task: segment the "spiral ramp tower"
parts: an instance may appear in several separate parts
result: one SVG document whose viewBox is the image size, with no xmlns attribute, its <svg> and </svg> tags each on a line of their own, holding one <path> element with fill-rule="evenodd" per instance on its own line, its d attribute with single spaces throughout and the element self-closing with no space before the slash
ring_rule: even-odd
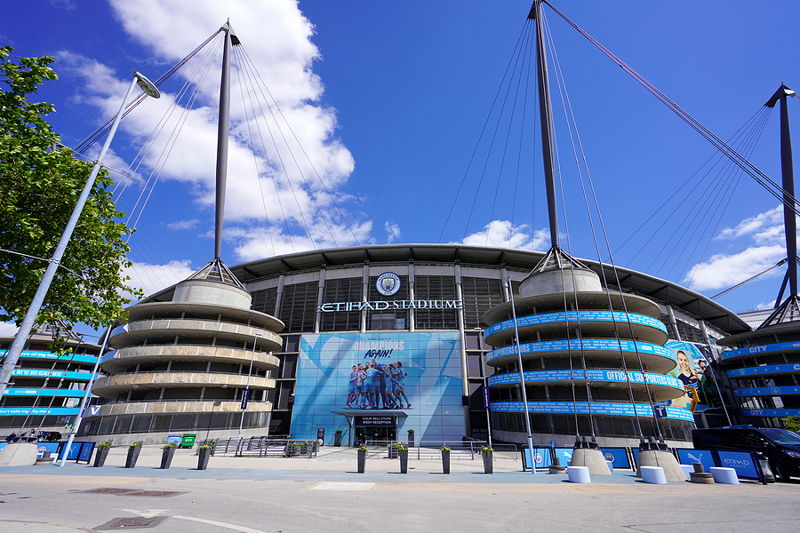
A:
<svg viewBox="0 0 800 533">
<path fill-rule="evenodd" d="M 662 436 L 677 444 L 685 444 L 694 422 L 690 410 L 658 404 L 683 396 L 682 382 L 666 374 L 677 365 L 674 354 L 664 346 L 668 336 L 657 305 L 645 297 L 604 290 L 599 275 L 555 246 L 521 283 L 518 298 L 492 308 L 484 317 L 486 343 L 493 347 L 485 362 L 495 370 L 488 380 L 491 396 L 490 408 L 495 439 L 523 442 L 525 426 L 518 360 L 521 359 L 532 430 L 536 443 L 555 441 L 558 446 L 581 446 L 582 438 L 590 447 L 639 446 L 643 436 Z M 519 356 L 515 345 L 514 310 L 519 334 Z"/>
<path fill-rule="evenodd" d="M 87 421 L 85 434 L 97 440 L 112 440 L 116 445 L 134 442 L 164 443 L 167 436 L 186 432 L 195 433 L 201 438 L 231 437 L 243 424 L 242 436 L 268 435 L 272 404 L 266 401 L 268 391 L 275 389 L 273 374 L 280 362 L 271 352 L 280 348 L 282 341 L 278 334 L 285 326 L 277 318 L 251 309 L 251 296 L 221 261 L 216 259 L 174 287 L 171 301 L 143 302 L 129 308 L 129 322 L 112 330 L 109 343 L 114 350 L 105 355 L 101 368 L 105 374 L 96 380 L 93 391 L 108 402 L 100 406 L 98 416 Z M 249 388 L 249 398 L 242 410 L 244 390 Z"/>
</svg>

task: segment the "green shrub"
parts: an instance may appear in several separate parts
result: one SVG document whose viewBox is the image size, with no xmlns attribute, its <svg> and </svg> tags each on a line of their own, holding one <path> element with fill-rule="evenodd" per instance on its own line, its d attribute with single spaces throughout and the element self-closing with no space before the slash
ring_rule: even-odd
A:
<svg viewBox="0 0 800 533">
<path fill-rule="evenodd" d="M 96 446 L 99 448 L 110 448 L 112 444 L 112 442 L 111 441 L 108 441 L 100 443 Z"/>
</svg>

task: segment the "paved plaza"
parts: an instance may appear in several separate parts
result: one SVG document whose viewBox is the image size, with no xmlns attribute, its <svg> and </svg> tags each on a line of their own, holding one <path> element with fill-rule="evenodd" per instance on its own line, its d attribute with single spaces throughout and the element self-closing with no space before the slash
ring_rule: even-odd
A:
<svg viewBox="0 0 800 533">
<path fill-rule="evenodd" d="M 357 474 L 354 449 L 324 448 L 317 458 L 212 457 L 208 471 L 195 471 L 196 457 L 191 450 L 178 450 L 171 470 L 159 470 L 160 448 L 146 446 L 135 469 L 122 469 L 126 448 L 113 448 L 103 469 L 68 463 L 65 467 L 43 466 L 5 468 L 0 471 L 0 532 L 110 531 L 135 528 L 176 532 L 273 532 L 318 531 L 324 532 L 463 531 L 691 531 L 762 532 L 795 530 L 800 516 L 800 483 L 762 485 L 749 481 L 737 486 L 681 484 L 647 485 L 635 479 L 630 471 L 618 471 L 589 485 L 570 484 L 560 475 L 522 473 L 520 461 L 513 454 L 496 456 L 494 475 L 483 475 L 480 460 L 453 460 L 452 475 L 441 475 L 439 460 L 410 459 L 408 475 L 399 474 L 399 461 L 380 458 L 378 451 L 368 459 L 366 474 Z"/>
</svg>

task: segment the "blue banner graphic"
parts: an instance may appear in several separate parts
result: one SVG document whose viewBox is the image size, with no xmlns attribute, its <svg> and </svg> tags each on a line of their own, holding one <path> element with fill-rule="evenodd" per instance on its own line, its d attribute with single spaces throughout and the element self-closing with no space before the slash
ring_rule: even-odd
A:
<svg viewBox="0 0 800 533">
<path fill-rule="evenodd" d="M 768 353 L 790 351 L 800 350 L 800 341 L 796 342 L 786 342 L 747 347 L 723 352 L 721 356 L 723 360 L 727 360 L 751 356 L 756 356 Z"/>
<path fill-rule="evenodd" d="M 740 411 L 743 416 L 754 417 L 781 417 L 800 416 L 800 409 L 772 408 L 768 408 L 766 409 L 741 409 Z"/>
<path fill-rule="evenodd" d="M 800 363 L 791 363 L 787 364 L 769 365 L 729 370 L 726 375 L 730 378 L 736 378 L 763 375 L 800 372 Z"/>
<path fill-rule="evenodd" d="M 70 354 L 59 356 L 51 352 L 35 351 L 26 350 L 21 353 L 20 358 L 23 359 L 27 358 L 32 359 L 57 359 L 61 361 L 69 361 L 93 363 L 97 360 L 97 357 L 89 355 L 75 354 Z M 5 350 L 0 355 L 0 359 L 5 358 Z"/>
<path fill-rule="evenodd" d="M 774 386 L 772 387 L 763 387 L 745 388 L 734 390 L 734 394 L 737 396 L 759 396 L 800 395 L 800 386 Z"/>
<path fill-rule="evenodd" d="M 638 353 L 660 356 L 675 361 L 675 356 L 672 350 L 663 346 L 650 343 L 625 340 L 605 339 L 573 339 L 522 343 L 520 345 L 520 353 L 524 355 L 530 353 L 556 353 L 574 351 L 597 351 L 617 353 L 621 352 Z M 511 345 L 495 349 L 487 353 L 486 358 L 487 362 L 499 357 L 516 356 L 516 345 Z"/>
<path fill-rule="evenodd" d="M 88 381 L 91 376 L 91 372 L 84 372 L 66 371 L 42 369 L 29 369 L 22 368 L 13 370 L 12 376 L 23 377 L 41 377 L 60 378 L 76 380 L 83 380 Z"/>
<path fill-rule="evenodd" d="M 651 406 L 647 404 L 634 404 L 627 403 L 605 402 L 591 402 L 591 413 L 595 415 L 622 416 L 637 416 L 652 418 L 653 414 Z M 566 401 L 528 401 L 529 412 L 538 413 L 565 414 L 572 414 L 577 410 L 577 414 L 589 414 L 589 402 L 579 402 L 575 403 Z M 523 402 L 492 402 L 490 411 L 497 412 L 524 412 Z M 687 409 L 672 407 L 666 407 L 666 418 L 694 421 L 693 414 Z"/>
<path fill-rule="evenodd" d="M 305 335 L 301 338 L 291 431 L 293 438 L 315 439 L 319 428 L 325 428 L 326 434 L 333 435 L 338 428 L 346 432 L 350 429 L 346 415 L 334 413 L 346 412 L 348 417 L 390 414 L 396 417 L 396 440 L 404 440 L 405 430 L 414 429 L 417 441 L 433 441 L 460 440 L 464 433 L 465 422 L 462 401 L 462 387 L 459 333 L 442 331 L 409 333 L 352 333 Z"/>
<path fill-rule="evenodd" d="M 616 322 L 624 324 L 629 323 L 651 327 L 667 333 L 665 325 L 658 319 L 644 315 L 631 313 L 604 311 L 572 311 L 564 313 L 565 312 L 530 315 L 517 318 L 517 327 L 522 327 L 547 324 L 568 322 L 572 323 L 583 322 Z M 511 319 L 492 325 L 486 329 L 485 336 L 487 337 L 501 331 L 514 328 L 514 320 Z"/>
<path fill-rule="evenodd" d="M 0 416 L 38 415 L 75 415 L 79 413 L 79 408 L 41 408 L 20 407 L 16 408 L 0 408 Z"/>
<path fill-rule="evenodd" d="M 642 384 L 646 379 L 648 384 L 665 386 L 683 390 L 683 385 L 677 378 L 667 375 L 649 373 L 643 374 L 639 372 L 626 372 L 621 370 L 581 369 L 572 370 L 564 370 L 528 371 L 524 372 L 524 378 L 526 382 L 568 382 L 573 380 L 577 381 L 618 382 L 626 383 L 629 381 L 633 383 Z M 496 374 L 488 378 L 488 384 L 492 386 L 506 384 L 517 384 L 520 380 L 519 372 L 510 372 L 502 374 Z"/>
<path fill-rule="evenodd" d="M 62 389 L 33 389 L 9 388 L 4 391 L 4 396 L 31 396 L 64 397 L 69 397 L 82 398 L 84 395 L 84 391 L 80 390 Z M 88 397 L 92 397 L 91 392 Z"/>
</svg>

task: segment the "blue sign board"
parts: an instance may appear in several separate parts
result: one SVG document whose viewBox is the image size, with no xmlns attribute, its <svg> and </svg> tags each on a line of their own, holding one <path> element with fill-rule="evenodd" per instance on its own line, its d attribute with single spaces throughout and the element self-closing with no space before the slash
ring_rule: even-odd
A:
<svg viewBox="0 0 800 533">
<path fill-rule="evenodd" d="M 544 447 L 534 447 L 535 468 L 546 468 L 552 465 L 550 452 L 550 448 Z M 524 460 L 523 469 L 529 469 L 531 462 L 531 454 L 529 448 L 525 447 L 523 450 L 523 458 Z"/>
<path fill-rule="evenodd" d="M 690 465 L 697 463 L 701 463 L 707 472 L 712 467 L 717 466 L 712 453 L 710 450 L 692 449 L 677 449 L 679 460 L 681 464 Z"/>
<path fill-rule="evenodd" d="M 96 362 L 97 357 L 89 355 L 73 354 L 59 355 L 49 352 L 26 350 L 21 353 L 20 358 L 23 359 L 29 358 L 30 359 L 57 359 L 63 361 L 71 361 L 92 363 Z M 5 351 L 0 353 L 0 359 L 4 359 L 6 355 Z"/>
<path fill-rule="evenodd" d="M 789 364 L 768 365 L 736 369 L 727 371 L 727 376 L 730 378 L 735 378 L 752 376 L 800 372 L 800 363 L 791 363 Z"/>
<path fill-rule="evenodd" d="M 795 408 L 791 409 L 783 408 L 767 408 L 765 409 L 741 409 L 740 412 L 743 416 L 754 417 L 781 417 L 800 416 L 800 409 Z"/>
<path fill-rule="evenodd" d="M 607 461 L 612 461 L 612 467 L 617 468 L 626 469 L 631 467 L 626 448 L 620 447 L 613 448 L 599 448 Z"/>
<path fill-rule="evenodd" d="M 573 448 L 561 448 L 559 447 L 554 450 L 555 456 L 559 459 L 561 466 L 569 466 L 572 456 Z"/>
<path fill-rule="evenodd" d="M 800 386 L 774 386 L 772 387 L 763 387 L 745 388 L 734 390 L 734 394 L 737 396 L 759 396 L 800 395 Z"/>
<path fill-rule="evenodd" d="M 759 479 L 758 471 L 754 463 L 752 455 L 748 452 L 718 451 L 720 466 L 734 469 L 739 477 L 755 479 Z"/>
<path fill-rule="evenodd" d="M 766 353 L 792 351 L 800 350 L 800 342 L 785 342 L 779 343 L 747 347 L 723 352 L 721 356 L 723 360 L 735 359 L 736 358 L 761 355 Z"/>
</svg>

